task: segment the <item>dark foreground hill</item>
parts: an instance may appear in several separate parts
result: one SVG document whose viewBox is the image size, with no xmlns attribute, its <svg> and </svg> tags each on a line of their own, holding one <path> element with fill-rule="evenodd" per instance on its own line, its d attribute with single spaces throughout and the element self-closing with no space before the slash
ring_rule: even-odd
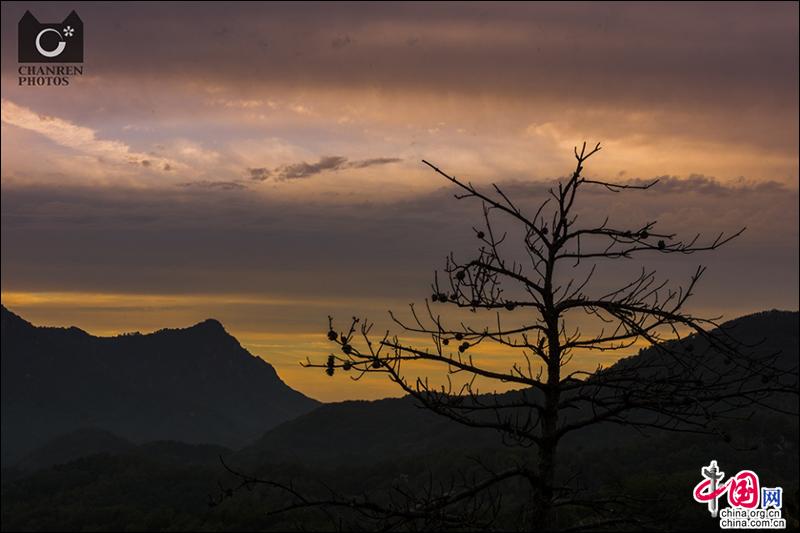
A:
<svg viewBox="0 0 800 533">
<path fill-rule="evenodd" d="M 221 487 L 234 487 L 238 482 L 217 462 L 214 449 L 196 450 L 172 442 L 168 454 L 158 446 L 143 445 L 125 452 L 96 454 L 3 482 L 2 490 L 2 531 L 98 531 L 297 531 L 336 530 L 324 513 L 316 511 L 272 515 L 268 512 L 292 502 L 285 494 L 257 486 L 251 491 L 243 490 L 215 507 L 208 506 L 209 496 L 219 497 Z M 588 440 L 580 448 L 564 455 L 564 476 L 579 478 L 586 499 L 630 496 L 645 503 L 622 512 L 639 515 L 649 520 L 647 531 L 719 531 L 719 522 L 710 518 L 707 509 L 691 500 L 691 489 L 699 480 L 699 469 L 713 457 L 731 473 L 746 468 L 757 472 L 765 484 L 784 488 L 784 516 L 791 531 L 798 528 L 797 422 L 778 417 L 770 417 L 738 427 L 738 435 L 755 436 L 757 446 L 742 450 L 705 436 L 663 434 L 609 446 Z M 305 494 L 325 498 L 329 489 L 344 495 L 369 494 L 377 498 L 398 489 L 419 494 L 432 480 L 446 484 L 467 474 L 484 472 L 469 456 L 479 456 L 487 465 L 506 465 L 536 451 L 501 448 L 462 450 L 463 442 L 451 441 L 448 448 L 432 449 L 425 454 L 403 455 L 367 464 L 356 461 L 308 464 L 275 462 L 245 470 L 263 478 L 292 484 Z M 513 485 L 503 487 L 503 508 L 496 527 L 504 531 L 504 523 L 515 524 L 515 515 L 527 505 Z M 195 461 L 175 461 L 176 454 L 199 456 Z M 331 441 L 330 448 L 339 448 L 339 444 Z"/>
<path fill-rule="evenodd" d="M 315 408 L 319 403 L 290 388 L 280 379 L 271 365 L 246 351 L 216 320 L 207 320 L 186 329 L 166 329 L 150 334 L 137 334 L 112 337 L 96 337 L 76 328 L 37 327 L 2 307 L 2 455 L 4 467 L 55 437 L 88 427 L 102 429 L 134 442 L 169 440 L 239 447 L 276 425 Z"/>
</svg>

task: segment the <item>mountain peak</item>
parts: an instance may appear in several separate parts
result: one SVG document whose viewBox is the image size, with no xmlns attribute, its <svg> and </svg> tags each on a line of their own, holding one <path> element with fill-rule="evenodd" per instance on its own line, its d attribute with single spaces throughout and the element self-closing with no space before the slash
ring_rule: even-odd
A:
<svg viewBox="0 0 800 533">
<path fill-rule="evenodd" d="M 195 328 L 204 330 L 213 331 L 217 331 L 227 333 L 223 325 L 219 320 L 213 318 L 209 318 L 194 325 L 191 329 Z"/>
<path fill-rule="evenodd" d="M 269 363 L 250 353 L 215 319 L 208 319 L 187 328 L 167 328 L 150 333 L 97 337 L 63 328 L 31 326 L 7 310 L 3 310 L 2 353 L 2 436 L 3 462 L 20 457 L 53 437 L 87 426 L 101 428 L 131 441 L 170 440 L 240 446 L 277 424 L 315 408 L 319 403 L 286 386 Z"/>
</svg>

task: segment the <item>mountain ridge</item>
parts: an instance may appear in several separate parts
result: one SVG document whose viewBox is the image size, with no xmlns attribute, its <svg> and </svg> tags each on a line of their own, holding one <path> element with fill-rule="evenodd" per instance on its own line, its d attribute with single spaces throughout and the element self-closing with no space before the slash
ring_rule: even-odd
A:
<svg viewBox="0 0 800 533">
<path fill-rule="evenodd" d="M 270 427 L 317 407 L 320 403 L 291 388 L 282 381 L 271 364 L 245 350 L 217 319 L 207 319 L 186 328 L 163 329 L 147 334 L 136 333 L 107 337 L 94 336 L 78 328 L 38 327 L 2 306 L 2 439 L 4 464 L 62 434 L 85 427 L 101 428 L 134 442 L 170 440 L 238 447 L 253 439 Z"/>
</svg>

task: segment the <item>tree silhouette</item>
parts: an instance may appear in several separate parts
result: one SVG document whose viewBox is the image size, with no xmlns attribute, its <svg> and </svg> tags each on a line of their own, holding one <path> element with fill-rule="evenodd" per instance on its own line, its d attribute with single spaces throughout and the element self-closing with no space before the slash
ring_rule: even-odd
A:
<svg viewBox="0 0 800 533">
<path fill-rule="evenodd" d="M 582 228 L 574 211 L 579 192 L 586 187 L 603 187 L 615 193 L 650 190 L 656 183 L 612 183 L 583 177 L 584 163 L 601 149 L 600 144 L 588 149 L 585 143 L 575 151 L 576 166 L 529 215 L 496 184 L 487 193 L 423 160 L 432 170 L 460 189 L 456 199 L 477 201 L 482 205 L 483 225 L 473 229 L 480 245 L 474 256 L 463 261 L 449 254 L 441 276 L 437 273 L 422 313 L 412 304 L 408 321 L 389 314 L 401 332 L 414 337 L 427 336 L 431 341 L 421 346 L 389 331 L 374 337 L 371 322 L 354 317 L 344 331 L 338 331 L 330 317 L 328 339 L 337 344 L 339 353 L 304 366 L 323 369 L 330 375 L 346 370 L 355 379 L 371 373 L 384 374 L 423 407 L 469 427 L 496 429 L 508 444 L 532 447 L 531 459 L 501 472 L 488 469 L 486 478 L 441 490 L 379 503 L 368 498 L 306 499 L 292 488 L 283 486 L 298 498 L 290 508 L 318 505 L 363 509 L 372 519 L 385 518 L 382 527 L 404 527 L 411 523 L 455 527 L 485 527 L 499 504 L 494 499 L 476 500 L 476 495 L 512 478 L 523 479 L 530 489 L 530 505 L 521 527 L 550 530 L 564 525 L 556 517 L 556 509 L 588 506 L 595 512 L 592 519 L 571 526 L 613 525 L 623 519 L 608 511 L 610 502 L 586 502 L 571 488 L 558 485 L 559 444 L 566 435 L 600 424 L 614 424 L 637 429 L 716 434 L 729 441 L 722 422 L 744 418 L 744 409 L 757 405 L 782 410 L 770 401 L 777 393 L 796 392 L 796 375 L 778 367 L 775 354 L 760 354 L 736 341 L 713 319 L 697 317 L 686 311 L 686 303 L 705 270 L 700 266 L 683 287 L 672 287 L 648 269 L 615 288 L 597 288 L 594 277 L 599 262 L 632 259 L 644 254 L 687 254 L 714 250 L 740 235 L 744 229 L 704 241 L 699 234 L 687 240 L 657 229 L 655 220 L 634 227 L 616 227 L 608 222 Z M 618 352 L 646 343 L 656 349 L 595 371 L 564 369 L 577 352 Z M 519 353 L 518 361 L 504 371 L 472 355 L 479 345 L 484 353 L 492 345 Z M 438 364 L 448 373 L 447 386 L 433 385 L 427 377 L 406 378 L 415 363 Z M 441 316 L 453 307 L 494 315 L 488 324 L 477 327 Z M 476 380 L 515 385 L 516 393 L 481 392 Z M 499 216 L 516 231 L 497 231 Z M 457 386 L 449 377 L 452 373 L 464 377 Z M 509 249 L 515 250 L 521 259 L 509 259 Z M 244 476 L 244 486 L 259 481 Z"/>
</svg>

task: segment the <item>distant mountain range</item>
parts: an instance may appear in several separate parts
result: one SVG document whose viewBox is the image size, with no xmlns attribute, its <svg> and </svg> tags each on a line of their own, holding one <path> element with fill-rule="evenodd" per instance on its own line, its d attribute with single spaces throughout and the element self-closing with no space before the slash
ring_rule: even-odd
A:
<svg viewBox="0 0 800 533">
<path fill-rule="evenodd" d="M 218 321 L 208 320 L 189 328 L 110 338 L 95 338 L 76 328 L 36 328 L 3 307 L 3 406 L 3 457 L 11 447 L 17 467 L 28 468 L 99 452 L 112 453 L 145 441 L 170 440 L 220 445 L 239 450 L 232 459 L 240 464 L 253 466 L 266 463 L 345 464 L 351 460 L 375 464 L 393 457 L 423 454 L 460 442 L 464 451 L 498 447 L 500 439 L 496 431 L 471 429 L 419 408 L 411 397 L 369 401 L 349 401 L 322 405 L 285 386 L 268 363 L 247 353 Z M 766 311 L 728 321 L 724 328 L 737 338 L 766 352 L 780 352 L 779 365 L 790 369 L 798 365 L 798 312 Z M 608 443 L 615 437 L 626 439 L 629 432 L 598 425 L 582 434 Z M 620 365 L 658 355 L 652 348 L 620 361 Z"/>
<path fill-rule="evenodd" d="M 286 387 L 267 364 L 248 354 L 215 320 L 182 330 L 167 330 L 149 335 L 99 339 L 76 329 L 36 328 L 3 308 L 3 454 L 8 441 L 33 441 L 31 430 L 39 441 L 3 468 L 2 530 L 105 529 L 166 529 L 285 530 L 298 527 L 294 516 L 267 517 L 265 511 L 276 504 L 264 492 L 245 493 L 210 511 L 207 504 L 208 495 L 237 482 L 219 464 L 219 455 L 240 471 L 291 482 L 322 483 L 346 494 L 383 491 L 390 487 L 420 487 L 431 477 L 445 479 L 477 469 L 474 458 L 500 465 L 527 458 L 535 449 L 502 447 L 496 431 L 468 428 L 419 408 L 411 398 L 319 404 Z M 578 475 L 589 494 L 633 494 L 649 502 L 662 502 L 643 511 L 646 516 L 661 515 L 663 529 L 704 530 L 710 522 L 705 507 L 686 505 L 683 498 L 660 498 L 686 492 L 696 483 L 699 468 L 713 458 L 730 470 L 752 468 L 772 484 L 784 487 L 784 507 L 790 527 L 798 528 L 798 417 L 757 409 L 751 419 L 728 426 L 734 442 L 726 443 L 716 436 L 653 432 L 649 437 L 612 425 L 598 425 L 565 442 L 561 451 L 563 475 Z M 798 312 L 766 311 L 729 321 L 725 326 L 736 338 L 770 352 L 780 352 L 780 366 L 798 366 Z M 618 364 L 656 356 L 655 350 L 644 350 Z M 189 408 L 196 413 L 180 424 Z M 513 489 L 503 499 L 514 502 Z"/>
<path fill-rule="evenodd" d="M 172 440 L 190 443 L 207 443 L 237 448 L 257 438 L 270 428 L 314 409 L 320 403 L 290 388 L 279 377 L 271 365 L 250 353 L 215 320 L 207 320 L 185 329 L 165 329 L 149 334 L 131 334 L 112 337 L 95 337 L 77 328 L 36 327 L 2 306 L 2 457 L 4 467 L 59 436 L 85 428 L 98 428 L 135 443 L 158 440 Z"/>
</svg>

